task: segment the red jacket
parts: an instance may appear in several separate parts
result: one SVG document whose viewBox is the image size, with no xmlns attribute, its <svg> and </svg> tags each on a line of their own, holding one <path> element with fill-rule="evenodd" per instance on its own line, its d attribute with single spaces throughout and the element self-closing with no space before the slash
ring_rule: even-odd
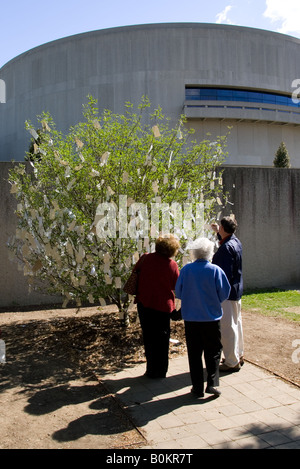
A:
<svg viewBox="0 0 300 469">
<path fill-rule="evenodd" d="M 173 260 L 159 254 L 155 253 L 147 254 L 141 257 L 137 263 L 134 269 L 139 271 L 138 292 L 135 302 L 138 303 L 142 303 L 144 307 L 151 308 L 160 311 L 171 313 L 175 308 L 175 297 L 174 292 L 177 279 L 179 275 L 179 271 L 177 263 Z"/>
</svg>

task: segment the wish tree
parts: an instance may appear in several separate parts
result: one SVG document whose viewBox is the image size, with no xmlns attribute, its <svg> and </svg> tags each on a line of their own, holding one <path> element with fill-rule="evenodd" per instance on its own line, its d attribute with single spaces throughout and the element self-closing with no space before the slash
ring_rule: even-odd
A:
<svg viewBox="0 0 300 469">
<path fill-rule="evenodd" d="M 143 98 L 135 111 L 132 104 L 126 102 L 124 115 L 117 115 L 106 109 L 100 114 L 96 100 L 91 96 L 83 111 L 84 121 L 69 129 L 67 136 L 57 130 L 52 118 L 47 112 L 39 116 L 37 129 L 28 121 L 26 125 L 33 141 L 27 155 L 28 163 L 15 164 L 9 174 L 10 190 L 18 200 L 16 214 L 18 218 L 16 233 L 9 241 L 9 247 L 22 268 L 31 288 L 46 287 L 49 294 L 61 294 L 64 298 L 63 307 L 75 302 L 79 306 L 87 303 L 104 305 L 113 303 L 118 307 L 121 319 L 126 321 L 128 310 L 133 298 L 124 293 L 122 288 L 139 257 L 145 252 L 153 252 L 156 236 L 172 233 L 180 239 L 182 247 L 177 260 L 180 266 L 186 262 L 184 247 L 189 240 L 205 233 L 206 227 L 221 209 L 224 202 L 220 165 L 225 160 L 226 137 L 198 142 L 193 139 L 193 131 L 185 126 L 185 120 L 183 115 L 174 128 L 170 128 L 170 122 L 159 108 L 150 113 L 151 106 L 147 98 Z"/>
</svg>

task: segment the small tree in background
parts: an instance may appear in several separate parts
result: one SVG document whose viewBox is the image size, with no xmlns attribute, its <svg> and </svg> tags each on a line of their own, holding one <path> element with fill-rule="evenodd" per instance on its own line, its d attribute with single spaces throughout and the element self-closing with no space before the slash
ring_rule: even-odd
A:
<svg viewBox="0 0 300 469">
<path fill-rule="evenodd" d="M 290 165 L 290 160 L 288 152 L 284 142 L 281 142 L 275 156 L 273 163 L 274 167 L 283 168 L 288 168 L 292 165 Z"/>
<path fill-rule="evenodd" d="M 213 142 L 206 140 L 198 143 L 192 139 L 193 131 L 185 129 L 183 116 L 175 128 L 169 129 L 169 121 L 158 108 L 149 115 L 150 125 L 143 124 L 143 116 L 151 104 L 144 98 L 135 113 L 130 103 L 125 104 L 127 109 L 124 115 L 117 115 L 106 109 L 100 116 L 95 99 L 89 97 L 89 102 L 84 108 L 85 121 L 71 128 L 69 134 L 65 136 L 58 132 L 50 115 L 45 113 L 38 117 L 39 133 L 34 129 L 30 122 L 25 123 L 33 139 L 31 148 L 27 155 L 29 163 L 15 165 L 8 174 L 12 192 L 16 197 L 18 222 L 16 234 L 9 242 L 9 247 L 17 257 L 31 288 L 38 288 L 39 280 L 50 287 L 48 293 L 64 295 L 63 308 L 70 302 L 76 302 L 78 307 L 83 303 L 104 305 L 110 303 L 117 305 L 121 318 L 126 320 L 129 306 L 133 299 L 123 292 L 122 288 L 132 269 L 142 253 L 153 251 L 155 238 L 162 232 L 175 234 L 180 238 L 183 248 L 189 239 L 203 233 L 205 219 L 208 224 L 221 208 L 222 178 L 215 172 L 225 158 L 226 137 L 219 137 Z M 178 259 L 179 264 L 185 262 L 183 249 Z"/>
</svg>

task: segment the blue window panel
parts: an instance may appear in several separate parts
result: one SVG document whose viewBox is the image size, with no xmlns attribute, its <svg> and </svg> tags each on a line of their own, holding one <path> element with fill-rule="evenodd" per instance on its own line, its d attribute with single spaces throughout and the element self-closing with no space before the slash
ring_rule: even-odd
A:
<svg viewBox="0 0 300 469">
<path fill-rule="evenodd" d="M 234 91 L 234 95 L 236 98 L 240 98 L 240 100 L 247 100 L 248 96 L 248 93 L 244 91 Z"/>
<path fill-rule="evenodd" d="M 225 96 L 221 96 L 220 95 L 219 100 L 228 101 L 232 101 L 234 100 L 232 96 L 227 96 L 227 95 Z"/>
<path fill-rule="evenodd" d="M 195 89 L 187 88 L 186 91 L 186 99 L 199 99 L 200 93 L 200 89 Z"/>
<path fill-rule="evenodd" d="M 201 91 L 200 98 L 202 100 L 217 100 L 217 94 L 212 91 L 208 92 L 209 91 L 205 91 L 203 94 Z"/>
<path fill-rule="evenodd" d="M 290 97 L 282 95 L 276 94 L 252 91 L 234 89 L 216 88 L 186 88 L 186 99 L 216 101 L 220 100 L 225 101 L 237 101 L 252 102 L 273 104 L 289 106 L 300 108 L 300 102 L 295 104 Z"/>
<path fill-rule="evenodd" d="M 217 90 L 213 89 L 200 89 L 200 92 L 201 96 L 215 96 L 216 99 L 217 94 Z"/>
<path fill-rule="evenodd" d="M 289 97 L 288 104 L 289 106 L 298 107 L 300 107 L 300 103 L 294 103 L 292 99 L 290 98 Z"/>
<path fill-rule="evenodd" d="M 223 96 L 232 96 L 233 92 L 233 90 L 219 90 L 219 93 Z"/>
<path fill-rule="evenodd" d="M 262 93 L 250 92 L 249 91 L 248 97 L 249 95 L 249 99 L 253 100 L 255 99 L 261 101 L 262 97 Z"/>
<path fill-rule="evenodd" d="M 264 94 L 262 98 L 262 102 L 267 103 L 274 104 L 274 97 L 269 95 Z"/>
<path fill-rule="evenodd" d="M 232 95 L 233 95 L 231 90 L 218 90 L 218 99 L 221 100 L 232 100 Z"/>
<path fill-rule="evenodd" d="M 212 108 L 223 108 L 223 106 L 221 105 L 217 106 L 219 105 L 210 105 L 207 107 Z"/>
<path fill-rule="evenodd" d="M 276 99 L 276 104 L 285 105 L 287 105 L 287 98 L 285 97 L 277 96 Z"/>
</svg>

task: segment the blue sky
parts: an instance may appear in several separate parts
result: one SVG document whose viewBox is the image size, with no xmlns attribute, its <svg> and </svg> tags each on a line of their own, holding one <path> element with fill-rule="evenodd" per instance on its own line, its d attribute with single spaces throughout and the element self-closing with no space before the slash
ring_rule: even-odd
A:
<svg viewBox="0 0 300 469">
<path fill-rule="evenodd" d="M 32 48 L 56 39 L 79 33 L 100 29 L 137 24 L 175 22 L 222 23 L 264 29 L 279 32 L 300 38 L 300 0 L 294 0 L 147 0 L 59 0 L 43 1 L 39 0 L 13 1 L 0 0 L 0 15 L 1 19 L 0 32 L 0 67 L 18 55 Z"/>
</svg>

